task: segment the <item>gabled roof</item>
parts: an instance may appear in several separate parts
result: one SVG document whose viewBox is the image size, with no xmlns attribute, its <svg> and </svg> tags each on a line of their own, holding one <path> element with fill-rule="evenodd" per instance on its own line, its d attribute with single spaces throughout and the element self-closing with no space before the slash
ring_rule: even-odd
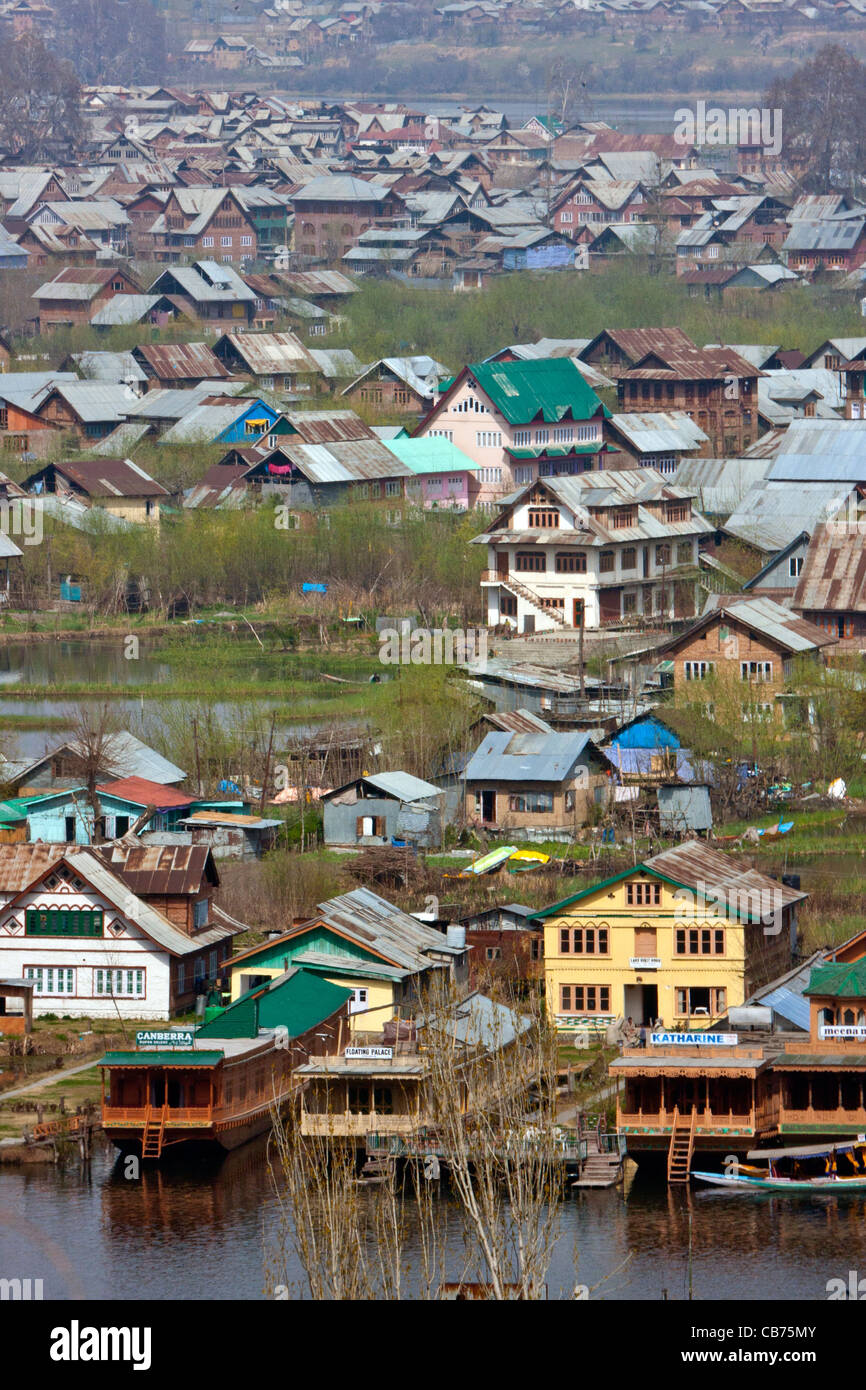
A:
<svg viewBox="0 0 866 1390">
<path fill-rule="evenodd" d="M 577 420 L 588 419 L 600 411 L 609 414 L 572 360 L 566 357 L 525 361 L 476 363 L 463 368 L 439 403 L 446 401 L 467 378 L 473 380 L 510 424 L 520 424 L 535 420 L 557 423 L 566 418 Z"/>
<path fill-rule="evenodd" d="M 98 458 L 59 462 L 47 465 L 45 469 L 27 479 L 25 486 L 29 486 L 35 480 L 53 468 L 55 476 L 60 475 L 92 497 L 129 498 L 168 496 L 167 490 L 130 459 Z"/>
<path fill-rule="evenodd" d="M 846 998 L 866 998 L 866 957 L 851 963 L 830 963 L 817 966 L 812 970 L 809 982 L 803 992 L 807 996 Z"/>
<path fill-rule="evenodd" d="M 866 612 L 866 551 L 859 529 L 831 523 L 817 526 L 809 545 L 792 603 L 799 612 Z"/>
<path fill-rule="evenodd" d="M 375 774 L 369 774 L 350 781 L 322 795 L 321 800 L 328 801 L 359 781 L 369 784 L 389 797 L 408 803 L 440 798 L 442 794 L 441 789 L 424 780 L 402 771 L 392 771 Z"/>
<path fill-rule="evenodd" d="M 676 636 L 656 649 L 659 655 L 674 650 L 691 641 L 696 634 L 718 621 L 726 618 L 759 634 L 770 642 L 793 654 L 808 652 L 833 644 L 836 640 L 826 632 L 769 598 L 760 596 L 733 599 L 722 595 L 712 595 L 708 601 L 716 603 Z"/>
<path fill-rule="evenodd" d="M 464 771 L 465 781 L 487 780 L 510 781 L 516 783 L 557 783 L 565 781 L 571 774 L 576 763 L 585 755 L 588 760 L 593 754 L 605 762 L 604 756 L 585 732 L 517 732 L 494 730 L 487 735 L 470 759 Z"/>
<path fill-rule="evenodd" d="M 153 804 L 157 811 L 191 806 L 196 798 L 191 795 L 180 792 L 173 788 L 139 777 L 131 776 L 100 785 L 97 790 L 102 793 L 129 801 L 143 808 Z"/>
</svg>

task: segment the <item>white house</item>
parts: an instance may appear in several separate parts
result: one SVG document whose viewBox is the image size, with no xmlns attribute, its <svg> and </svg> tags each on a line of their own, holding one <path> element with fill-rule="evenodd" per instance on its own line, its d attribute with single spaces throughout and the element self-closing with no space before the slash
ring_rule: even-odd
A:
<svg viewBox="0 0 866 1390">
<path fill-rule="evenodd" d="M 566 627 L 596 629 L 610 623 L 647 617 L 694 616 L 697 611 L 698 539 L 714 529 L 694 508 L 693 491 L 673 485 L 652 467 L 587 473 L 572 477 L 539 478 L 509 501 L 484 534 L 475 537 L 473 543 L 488 546 L 488 567 L 480 579 L 487 596 L 487 622 L 492 626 L 504 623 L 524 633 Z"/>
<path fill-rule="evenodd" d="M 75 1017 L 146 1019 L 167 1019 L 180 1005 L 186 1006 L 207 979 L 214 979 L 229 949 L 230 929 L 205 922 L 201 929 L 183 930 L 149 902 L 145 902 L 109 867 L 106 852 L 37 843 L 0 846 L 0 976 L 35 980 L 34 1016 L 50 1012 Z"/>
</svg>

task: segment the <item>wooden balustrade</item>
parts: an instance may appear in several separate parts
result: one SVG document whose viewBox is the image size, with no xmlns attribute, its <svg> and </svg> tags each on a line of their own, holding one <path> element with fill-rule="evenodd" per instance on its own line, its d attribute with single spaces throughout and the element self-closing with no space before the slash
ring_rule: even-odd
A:
<svg viewBox="0 0 866 1390">
<path fill-rule="evenodd" d="M 103 1109 L 103 1124 L 120 1124 L 143 1125 L 147 1122 L 149 1107 L 119 1107 L 107 1105 Z M 200 1107 L 169 1107 L 166 1111 L 166 1125 L 190 1123 L 210 1123 L 214 1117 L 212 1109 L 209 1105 Z M 156 1112 L 150 1110 L 151 1116 Z"/>
</svg>

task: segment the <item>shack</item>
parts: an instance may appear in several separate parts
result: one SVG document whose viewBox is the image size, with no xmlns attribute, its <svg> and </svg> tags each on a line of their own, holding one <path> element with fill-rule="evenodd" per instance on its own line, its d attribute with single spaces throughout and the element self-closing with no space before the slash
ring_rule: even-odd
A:
<svg viewBox="0 0 866 1390">
<path fill-rule="evenodd" d="M 709 785 L 705 784 L 663 785 L 657 789 L 661 833 L 683 836 L 693 831 L 708 832 L 713 825 Z"/>
<path fill-rule="evenodd" d="M 402 771 L 394 771 L 362 776 L 327 793 L 322 798 L 324 813 L 324 843 L 336 846 L 365 846 L 403 841 L 429 849 L 441 848 L 443 840 L 445 801 L 445 792 L 432 784 Z"/>
<path fill-rule="evenodd" d="M 32 979 L 0 979 L 0 1034 L 11 1035 L 28 1035 L 32 1032 L 33 998 L 36 982 Z M 16 1006 L 20 1003 L 20 1007 L 9 1008 L 9 1002 Z"/>
</svg>

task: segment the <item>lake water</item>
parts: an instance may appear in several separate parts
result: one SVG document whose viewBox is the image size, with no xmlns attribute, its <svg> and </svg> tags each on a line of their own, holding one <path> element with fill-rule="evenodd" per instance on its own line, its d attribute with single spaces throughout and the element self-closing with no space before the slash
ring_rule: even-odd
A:
<svg viewBox="0 0 866 1390">
<path fill-rule="evenodd" d="M 146 1169 L 140 1183 L 126 1180 L 111 1148 L 97 1153 L 87 1179 L 77 1167 L 58 1172 L 50 1166 L 0 1170 L 0 1276 L 43 1279 L 45 1299 L 261 1299 L 266 1297 L 265 1249 L 276 1230 L 275 1199 L 265 1161 L 264 1141 L 257 1141 L 213 1164 L 201 1160 Z M 866 1198 L 852 1194 L 846 1197 L 785 1197 L 674 1190 L 642 1178 L 639 1173 L 622 1188 L 569 1195 L 562 1207 L 560 1234 L 548 1282 L 549 1296 L 556 1299 L 579 1283 L 589 1286 L 591 1299 L 681 1301 L 692 1299 L 825 1301 L 828 1281 L 866 1268 Z M 455 1278 L 461 1272 L 455 1249 Z"/>
</svg>

